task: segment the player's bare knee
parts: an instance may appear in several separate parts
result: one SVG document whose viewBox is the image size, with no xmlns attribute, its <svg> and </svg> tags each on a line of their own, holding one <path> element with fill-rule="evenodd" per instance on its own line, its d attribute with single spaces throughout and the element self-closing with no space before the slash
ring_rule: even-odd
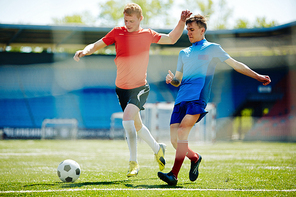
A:
<svg viewBox="0 0 296 197">
<path fill-rule="evenodd" d="M 182 128 L 178 129 L 178 139 L 180 140 L 184 140 L 184 138 L 186 135 L 186 130 L 184 129 L 180 129 Z"/>
<path fill-rule="evenodd" d="M 135 125 L 136 131 L 137 131 L 141 130 L 144 126 L 143 124 L 137 124 L 135 121 Z"/>
</svg>

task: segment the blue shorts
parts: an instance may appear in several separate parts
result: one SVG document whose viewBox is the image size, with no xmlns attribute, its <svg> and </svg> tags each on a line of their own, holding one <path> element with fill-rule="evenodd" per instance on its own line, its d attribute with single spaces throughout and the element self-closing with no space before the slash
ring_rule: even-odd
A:
<svg viewBox="0 0 296 197">
<path fill-rule="evenodd" d="M 172 114 L 170 124 L 181 123 L 182 119 L 184 118 L 186 114 L 193 115 L 200 114 L 200 116 L 198 120 L 196 121 L 198 122 L 208 113 L 205 109 L 207 104 L 201 101 L 197 100 L 193 101 L 185 101 L 175 105 Z"/>
</svg>

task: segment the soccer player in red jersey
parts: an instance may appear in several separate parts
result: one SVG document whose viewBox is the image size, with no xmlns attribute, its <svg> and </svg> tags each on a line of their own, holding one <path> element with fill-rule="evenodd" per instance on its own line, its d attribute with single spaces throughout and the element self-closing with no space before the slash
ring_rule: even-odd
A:
<svg viewBox="0 0 296 197">
<path fill-rule="evenodd" d="M 142 10 L 140 6 L 134 3 L 131 3 L 126 5 L 123 12 L 125 25 L 126 26 L 113 28 L 110 32 L 101 39 L 94 43 L 88 45 L 82 50 L 80 50 L 75 53 L 74 60 L 78 61 L 82 57 L 93 54 L 96 51 L 114 43 L 116 50 L 116 54 L 115 63 L 117 67 L 117 75 L 115 83 L 116 87 L 116 92 L 123 111 L 123 126 L 126 132 L 127 140 L 130 152 L 129 167 L 127 175 L 128 177 L 137 176 L 139 169 L 137 158 L 137 135 L 145 141 L 152 149 L 155 154 L 161 172 L 165 166 L 164 152 L 165 154 L 165 144 L 157 143 L 147 128 L 142 122 L 139 111 L 144 109 L 144 105 L 147 99 L 150 89 L 146 79 L 150 45 L 153 43 L 162 44 L 175 44 L 182 34 L 185 26 L 185 21 L 192 14 L 189 10 L 182 11 L 180 19 L 175 28 L 168 34 L 161 34 L 149 29 L 144 29 L 140 27 L 140 24 L 143 19 Z"/>
</svg>

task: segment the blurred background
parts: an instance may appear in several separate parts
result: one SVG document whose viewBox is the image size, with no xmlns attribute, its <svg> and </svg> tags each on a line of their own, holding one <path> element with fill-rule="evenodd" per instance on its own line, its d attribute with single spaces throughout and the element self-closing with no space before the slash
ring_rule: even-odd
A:
<svg viewBox="0 0 296 197">
<path fill-rule="evenodd" d="M 137 3 L 142 7 L 144 16 L 142 27 L 150 28 L 160 33 L 169 33 L 178 21 L 182 10 L 189 9 L 195 14 L 200 13 L 207 16 L 209 26 L 206 36 L 207 41 L 219 43 L 226 52 L 235 59 L 244 63 L 257 72 L 271 76 L 272 84 L 264 86 L 255 80 L 241 75 L 225 64 L 221 63 L 217 66 L 212 88 L 210 106 L 214 113 L 201 124 L 209 125 L 210 129 L 205 128 L 197 138 L 204 138 L 205 133 L 211 133 L 210 141 L 230 140 L 261 141 L 279 141 L 296 142 L 296 12 L 296 1 L 290 0 L 275 1 L 259 0 L 254 1 L 232 0 L 139 0 L 135 1 L 115 0 L 90 0 L 86 1 L 66 0 L 39 1 L 35 0 L 22 1 L 18 0 L 4 1 L 0 0 L 0 133 L 3 139 L 40 139 L 44 120 L 75 120 L 75 126 L 81 138 L 112 138 L 115 130 L 122 130 L 120 118 L 121 110 L 115 92 L 116 67 L 114 63 L 115 53 L 114 45 L 109 46 L 88 57 L 83 58 L 77 63 L 72 58 L 76 50 L 82 49 L 87 45 L 100 39 L 114 27 L 124 25 L 122 12 L 125 4 L 131 2 Z M 175 71 L 179 51 L 191 45 L 184 30 L 182 37 L 175 45 L 152 45 L 150 51 L 150 59 L 147 79 L 151 88 L 147 103 L 151 106 L 142 114 L 153 132 L 169 126 L 170 113 L 164 112 L 173 103 L 178 89 L 165 83 L 165 77 L 169 69 Z M 164 126 L 157 123 L 149 124 L 156 117 Z M 48 124 L 61 124 L 57 121 Z M 165 122 L 159 118 L 164 115 Z M 167 106 L 158 107 L 160 103 Z"/>
</svg>

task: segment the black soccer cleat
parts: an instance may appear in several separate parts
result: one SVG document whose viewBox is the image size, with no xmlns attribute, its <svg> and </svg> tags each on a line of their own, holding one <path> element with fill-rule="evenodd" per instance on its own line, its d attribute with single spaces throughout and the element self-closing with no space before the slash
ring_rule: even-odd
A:
<svg viewBox="0 0 296 197">
<path fill-rule="evenodd" d="M 199 174 L 199 169 L 198 171 L 199 165 L 202 159 L 201 155 L 198 154 L 199 158 L 197 162 L 193 162 L 192 160 L 191 165 L 191 167 L 189 173 L 189 179 L 192 181 L 194 181 L 198 178 Z"/>
<path fill-rule="evenodd" d="M 158 172 L 158 177 L 169 185 L 174 186 L 176 186 L 178 181 L 177 179 L 172 172 L 166 173 Z"/>
</svg>

